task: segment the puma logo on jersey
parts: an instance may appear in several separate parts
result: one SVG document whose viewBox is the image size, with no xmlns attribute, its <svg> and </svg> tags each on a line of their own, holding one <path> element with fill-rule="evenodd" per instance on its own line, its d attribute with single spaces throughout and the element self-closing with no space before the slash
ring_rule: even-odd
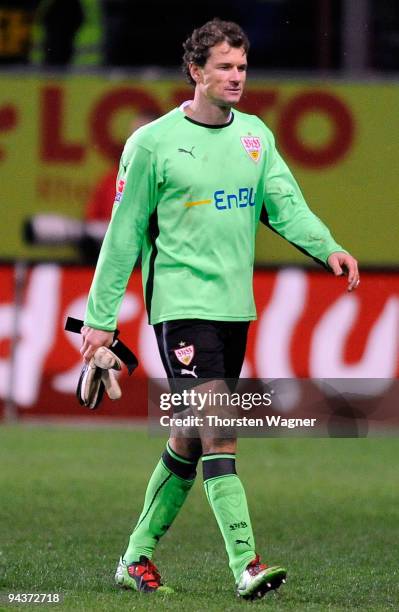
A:
<svg viewBox="0 0 399 612">
<path fill-rule="evenodd" d="M 195 370 L 197 366 L 195 365 L 194 365 L 192 370 L 185 369 L 181 369 L 181 373 L 182 375 L 185 374 L 190 375 L 196 378 L 198 378 L 198 376 L 195 372 Z"/>
<path fill-rule="evenodd" d="M 183 148 L 178 148 L 178 152 L 186 153 L 190 155 L 195 159 L 195 157 L 193 153 L 195 146 L 194 146 L 190 149 L 192 150 L 187 150 Z"/>
</svg>

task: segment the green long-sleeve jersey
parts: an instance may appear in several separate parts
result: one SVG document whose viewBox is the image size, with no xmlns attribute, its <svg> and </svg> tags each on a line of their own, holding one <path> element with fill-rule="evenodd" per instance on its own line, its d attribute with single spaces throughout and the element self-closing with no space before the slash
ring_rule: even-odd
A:
<svg viewBox="0 0 399 612">
<path fill-rule="evenodd" d="M 258 117 L 234 111 L 229 122 L 221 126 L 204 125 L 188 118 L 179 107 L 159 119 L 137 130 L 127 141 L 121 159 L 117 181 L 116 196 L 111 219 L 101 250 L 88 300 L 85 323 L 92 327 L 105 330 L 115 330 L 120 305 L 133 267 L 141 252 L 144 297 L 150 323 L 189 318 L 230 321 L 245 321 L 257 318 L 252 285 L 256 229 L 260 218 L 283 237 L 324 264 L 332 252 L 344 250 L 333 239 L 327 227 L 310 211 L 294 178 L 276 149 L 272 133 Z"/>
</svg>

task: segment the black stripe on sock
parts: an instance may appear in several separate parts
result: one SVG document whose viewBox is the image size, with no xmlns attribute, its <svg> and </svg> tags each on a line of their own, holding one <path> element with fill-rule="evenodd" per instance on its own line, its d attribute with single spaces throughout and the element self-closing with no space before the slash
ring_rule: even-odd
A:
<svg viewBox="0 0 399 612">
<path fill-rule="evenodd" d="M 188 480 L 193 480 L 196 475 L 196 464 L 190 463 L 185 463 L 181 462 L 169 454 L 168 450 L 166 448 L 162 456 L 162 460 L 166 468 L 174 474 L 181 478 Z"/>
<path fill-rule="evenodd" d="M 135 528 L 134 531 L 136 531 L 136 530 L 144 520 L 148 514 L 158 494 L 163 487 L 168 481 L 171 477 L 173 475 L 169 474 L 163 481 L 158 488 L 154 494 L 145 514 Z"/>
<path fill-rule="evenodd" d="M 212 478 L 232 474 L 236 474 L 235 459 L 231 458 L 216 458 L 207 460 L 202 462 L 203 470 L 203 477 L 204 481 Z"/>
<path fill-rule="evenodd" d="M 235 453 L 229 452 L 220 452 L 216 453 L 207 453 L 202 454 L 203 459 L 204 458 L 207 457 L 211 457 L 215 456 L 215 454 L 219 457 L 221 455 L 225 455 L 229 457 L 230 458 Z"/>
</svg>

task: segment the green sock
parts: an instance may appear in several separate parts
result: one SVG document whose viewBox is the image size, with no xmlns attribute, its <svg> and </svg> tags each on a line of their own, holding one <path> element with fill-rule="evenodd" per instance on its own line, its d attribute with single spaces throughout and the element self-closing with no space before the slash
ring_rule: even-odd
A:
<svg viewBox="0 0 399 612">
<path fill-rule="evenodd" d="M 230 567 L 237 583 L 246 566 L 256 557 L 254 538 L 251 525 L 245 492 L 242 484 L 235 470 L 235 454 L 220 453 L 202 456 L 203 464 L 204 483 L 206 494 L 224 539 Z"/>
<path fill-rule="evenodd" d="M 168 444 L 149 481 L 145 497 L 144 506 L 136 526 L 130 537 L 129 544 L 124 556 L 124 560 L 128 564 L 139 560 L 141 554 L 151 559 L 154 550 L 157 543 L 173 522 L 182 506 L 194 482 L 196 471 L 196 463 L 183 458 L 172 450 Z"/>
</svg>

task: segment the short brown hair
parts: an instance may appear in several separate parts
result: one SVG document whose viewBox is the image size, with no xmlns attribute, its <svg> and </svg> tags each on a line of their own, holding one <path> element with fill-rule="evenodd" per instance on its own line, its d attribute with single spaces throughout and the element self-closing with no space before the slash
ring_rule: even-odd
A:
<svg viewBox="0 0 399 612">
<path fill-rule="evenodd" d="M 189 64 L 195 64 L 201 67 L 205 65 L 210 53 L 210 49 L 216 45 L 225 41 L 232 47 L 236 48 L 243 47 L 246 53 L 248 53 L 250 43 L 245 33 L 239 25 L 233 22 L 227 21 L 223 21 L 217 18 L 213 18 L 201 27 L 194 30 L 192 34 L 183 44 L 184 51 L 183 60 L 183 71 L 189 83 L 195 85 L 195 81 L 192 78 L 189 69 Z"/>
</svg>

